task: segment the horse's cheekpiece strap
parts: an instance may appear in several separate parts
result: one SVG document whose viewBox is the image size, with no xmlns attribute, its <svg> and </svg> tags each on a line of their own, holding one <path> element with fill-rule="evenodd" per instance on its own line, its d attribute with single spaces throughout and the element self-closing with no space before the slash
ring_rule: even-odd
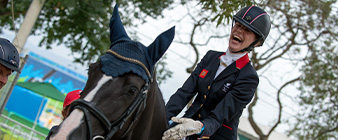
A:
<svg viewBox="0 0 338 140">
<path fill-rule="evenodd" d="M 115 56 L 120 59 L 133 63 L 140 65 L 146 72 L 151 82 L 152 82 L 152 78 L 150 73 L 147 67 L 141 62 L 135 59 L 125 57 L 121 55 L 120 55 L 112 50 L 108 49 L 110 50 L 107 50 L 107 53 L 109 53 Z"/>
</svg>

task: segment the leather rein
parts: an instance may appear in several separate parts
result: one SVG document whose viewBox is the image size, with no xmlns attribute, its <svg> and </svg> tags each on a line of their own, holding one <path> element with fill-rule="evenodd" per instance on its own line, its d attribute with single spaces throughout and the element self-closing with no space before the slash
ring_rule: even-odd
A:
<svg viewBox="0 0 338 140">
<path fill-rule="evenodd" d="M 90 102 L 86 101 L 82 99 L 78 99 L 72 102 L 70 111 L 74 110 L 75 109 L 80 109 L 84 114 L 88 132 L 87 134 L 89 139 L 93 137 L 94 138 L 93 139 L 93 140 L 98 139 L 109 140 L 118 130 L 122 129 L 127 120 L 136 112 L 136 113 L 132 121 L 127 130 L 123 135 L 122 137 L 126 135 L 131 129 L 137 118 L 145 108 L 146 107 L 146 103 L 145 101 L 147 97 L 147 93 L 149 88 L 149 83 L 146 83 L 145 85 L 134 100 L 134 101 L 120 117 L 116 120 L 112 122 L 110 122 L 108 118 L 94 105 Z M 93 136 L 92 131 L 92 125 L 90 117 L 90 114 L 94 116 L 97 120 L 99 120 L 106 133 L 105 134 L 104 136 L 96 135 L 98 136 Z M 152 79 L 149 71 L 145 65 L 139 61 L 138 60 L 124 57 L 111 50 L 108 50 L 107 53 L 109 53 L 115 56 L 120 59 L 133 63 L 140 65 L 147 73 L 150 80 L 148 81 L 152 81 Z"/>
</svg>

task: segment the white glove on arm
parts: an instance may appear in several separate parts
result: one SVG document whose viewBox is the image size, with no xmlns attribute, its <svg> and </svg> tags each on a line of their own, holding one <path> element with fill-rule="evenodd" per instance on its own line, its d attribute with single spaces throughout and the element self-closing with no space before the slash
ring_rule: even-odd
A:
<svg viewBox="0 0 338 140">
<path fill-rule="evenodd" d="M 163 140 L 179 140 L 186 137 L 191 135 L 200 133 L 204 124 L 199 121 L 196 121 L 192 119 L 188 118 L 182 118 L 172 117 L 171 121 L 178 123 L 177 125 L 171 128 L 164 132 L 162 139 Z"/>
</svg>

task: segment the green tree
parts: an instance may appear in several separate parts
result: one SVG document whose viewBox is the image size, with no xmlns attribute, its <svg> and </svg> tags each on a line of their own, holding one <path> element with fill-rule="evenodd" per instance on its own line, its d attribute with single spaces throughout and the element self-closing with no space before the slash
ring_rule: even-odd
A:
<svg viewBox="0 0 338 140">
<path fill-rule="evenodd" d="M 328 40 L 320 44 L 314 44 L 314 46 L 321 46 L 321 48 L 315 47 L 310 51 L 310 55 L 305 60 L 306 64 L 304 66 L 301 70 L 302 71 L 300 91 L 303 91 L 299 96 L 299 104 L 301 107 L 302 112 L 299 112 L 296 117 L 298 121 L 294 128 L 290 132 L 295 135 L 300 139 L 304 140 L 311 139 L 325 140 L 330 139 L 338 139 L 338 102 L 337 104 L 338 96 L 338 56 L 337 37 L 327 36 Z"/>
<path fill-rule="evenodd" d="M 38 35 L 42 36 L 42 40 L 40 40 L 39 46 L 49 49 L 54 45 L 63 45 L 70 49 L 73 54 L 80 54 L 79 56 L 75 56 L 74 62 L 86 65 L 95 61 L 109 48 L 110 44 L 108 27 L 110 18 L 112 14 L 114 5 L 118 2 L 120 15 L 125 26 L 129 30 L 130 37 L 137 40 L 137 36 L 134 35 L 136 31 L 134 29 L 140 24 L 147 21 L 143 20 L 147 17 L 156 18 L 162 17 L 163 9 L 170 9 L 173 2 L 173 0 L 165 0 L 161 1 L 155 0 L 65 0 L 49 0 L 45 2 L 31 33 L 33 35 Z M 0 34 L 4 28 L 5 29 L 13 30 L 18 29 L 31 3 L 31 1 L 23 0 L 17 0 L 13 1 L 7 0 L 0 0 L 0 27 Z M 170 76 L 172 72 L 163 65 L 160 68 L 157 77 L 160 83 Z"/>
<path fill-rule="evenodd" d="M 282 13 L 286 20 L 280 26 L 284 27 L 279 29 L 289 37 L 287 42 L 284 46 L 285 48 L 290 47 L 291 53 L 294 54 L 289 56 L 292 58 L 299 58 L 304 62 L 300 70 L 301 74 L 297 79 L 300 85 L 299 88 L 301 92 L 297 99 L 301 110 L 295 115 L 296 121 L 296 125 L 290 130 L 290 134 L 294 134 L 299 139 L 337 139 L 338 129 L 337 121 L 338 117 L 337 106 L 336 100 L 338 99 L 337 84 L 337 48 L 338 34 L 334 32 L 337 28 L 338 18 L 336 17 L 337 11 L 337 0 L 322 1 L 312 0 L 308 0 L 306 1 L 297 1 L 297 6 L 294 6 L 296 2 L 288 1 L 271 2 L 267 4 L 273 11 Z M 301 52 L 308 52 L 302 57 L 300 57 Z"/>
<path fill-rule="evenodd" d="M 105 52 L 110 46 L 108 25 L 115 3 L 118 3 L 122 20 L 127 28 L 128 27 L 137 26 L 137 24 L 144 22 L 145 17 L 157 18 L 162 16 L 162 10 L 170 7 L 174 0 L 165 0 L 161 1 L 155 0 L 65 0 L 49 0 L 46 1 L 36 22 L 31 34 L 40 35 L 42 36 L 42 40 L 40 41 L 40 45 L 50 49 L 52 44 L 64 45 L 74 53 L 80 54 L 80 56 L 75 59 L 75 61 L 83 64 L 87 64 L 97 60 L 98 56 Z M 13 6 L 14 20 L 12 15 L 12 1 L 8 0 L 0 0 L 0 20 L 1 30 L 6 29 L 14 30 L 12 20 L 17 26 L 22 21 L 31 1 L 23 0 L 14 0 Z"/>
</svg>

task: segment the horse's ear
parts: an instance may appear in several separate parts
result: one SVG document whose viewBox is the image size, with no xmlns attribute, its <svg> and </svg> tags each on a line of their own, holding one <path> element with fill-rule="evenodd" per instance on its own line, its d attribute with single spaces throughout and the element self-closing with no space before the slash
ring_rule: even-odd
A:
<svg viewBox="0 0 338 140">
<path fill-rule="evenodd" d="M 128 35 L 125 30 L 119 15 L 118 8 L 118 4 L 116 4 L 114 8 L 113 14 L 110 20 L 110 25 L 109 23 L 110 29 L 110 39 L 111 43 L 112 43 L 118 40 L 130 40 L 130 39 Z"/>
<path fill-rule="evenodd" d="M 175 26 L 173 26 L 173 27 L 162 33 L 155 39 L 153 43 L 152 43 L 147 47 L 147 51 L 154 65 L 159 59 L 160 59 L 169 47 L 173 40 L 175 33 Z"/>
</svg>

